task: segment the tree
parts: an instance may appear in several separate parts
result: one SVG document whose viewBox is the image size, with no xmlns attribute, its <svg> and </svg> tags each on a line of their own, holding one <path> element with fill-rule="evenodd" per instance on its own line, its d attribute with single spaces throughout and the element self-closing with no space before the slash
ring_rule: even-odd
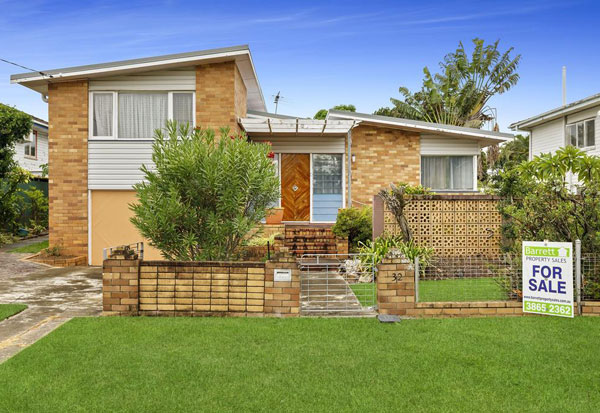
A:
<svg viewBox="0 0 600 413">
<path fill-rule="evenodd" d="M 0 231 L 4 230 L 15 231 L 18 226 L 17 220 L 22 200 L 18 193 L 20 184 L 28 182 L 30 178 L 30 173 L 24 169 L 20 168 L 14 158 L 15 151 L 14 150 L 15 143 L 21 140 L 30 134 L 32 126 L 32 118 L 28 115 L 16 109 L 0 103 Z"/>
<path fill-rule="evenodd" d="M 346 105 L 345 104 L 341 104 L 333 107 L 332 110 L 336 110 L 352 112 L 356 112 L 356 108 L 354 105 L 350 104 Z M 314 115 L 313 119 L 317 119 L 320 120 L 326 119 L 328 113 L 328 109 L 321 109 Z"/>
<path fill-rule="evenodd" d="M 588 155 L 574 146 L 559 149 L 554 155 L 546 154 L 539 156 L 514 168 L 501 171 L 496 193 L 503 198 L 499 205 L 499 209 L 504 218 L 503 233 L 506 242 L 505 249 L 519 254 L 522 240 L 546 240 L 572 242 L 579 238 L 582 242 L 582 251 L 587 252 L 600 252 L 600 158 Z M 564 176 L 569 173 L 575 174 L 580 179 L 575 189 L 570 188 Z"/>
<path fill-rule="evenodd" d="M 139 202 L 129 205 L 135 216 L 130 220 L 138 229 L 142 235 L 150 240 L 152 245 L 159 249 L 165 258 L 175 260 L 218 260 L 235 258 L 246 236 L 266 215 L 267 209 L 279 199 L 279 183 L 273 163 L 270 144 L 249 142 L 244 135 L 229 136 L 228 128 L 222 128 L 218 138 L 212 129 L 191 129 L 168 121 L 165 134 L 157 129 L 152 158 L 155 167 L 141 166 L 146 180 L 134 186 Z"/>
<path fill-rule="evenodd" d="M 432 74 L 426 66 L 423 70 L 424 74 L 423 84 L 420 91 L 413 93 L 405 86 L 398 89 L 404 100 L 391 98 L 394 107 L 384 107 L 374 112 L 374 114 L 420 120 L 430 122 L 479 128 L 492 117 L 487 113 L 487 103 L 492 96 L 504 93 L 518 82 L 520 76 L 516 72 L 521 56 L 512 57 L 513 47 L 502 53 L 498 49 L 499 41 L 485 47 L 483 39 L 473 39 L 474 49 L 470 59 L 461 41 L 456 51 L 448 54 L 440 64 L 441 73 Z"/>
<path fill-rule="evenodd" d="M 496 185 L 499 178 L 499 172 L 515 168 L 522 163 L 528 160 L 529 154 L 529 136 L 518 135 L 512 140 L 501 145 L 494 145 L 487 148 L 487 151 L 481 151 L 479 158 L 478 173 L 479 180 L 484 184 L 488 184 Z"/>
<path fill-rule="evenodd" d="M 406 205 L 412 201 L 409 195 L 426 194 L 430 193 L 430 190 L 421 186 L 422 185 L 415 186 L 405 183 L 400 183 L 397 185 L 391 183 L 389 189 L 382 189 L 378 194 L 382 199 L 387 207 L 392 213 L 401 231 L 401 235 L 402 241 L 407 243 L 412 241 L 412 233 L 404 212 Z"/>
</svg>

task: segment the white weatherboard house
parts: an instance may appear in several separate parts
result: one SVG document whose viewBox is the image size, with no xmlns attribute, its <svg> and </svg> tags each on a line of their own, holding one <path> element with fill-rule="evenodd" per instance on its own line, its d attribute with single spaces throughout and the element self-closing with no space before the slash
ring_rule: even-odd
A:
<svg viewBox="0 0 600 413">
<path fill-rule="evenodd" d="M 529 159 L 544 153 L 554 153 L 558 148 L 573 145 L 593 155 L 600 155 L 600 146 L 597 146 L 597 137 L 600 133 L 600 94 L 596 94 L 583 99 L 551 110 L 535 116 L 514 123 L 509 126 L 513 130 L 525 131 L 530 133 Z"/>
<path fill-rule="evenodd" d="M 33 124 L 31 133 L 15 145 L 15 159 L 21 167 L 28 170 L 34 175 L 38 177 L 42 175 L 42 165 L 48 164 L 48 123 L 41 119 L 32 116 Z"/>
</svg>

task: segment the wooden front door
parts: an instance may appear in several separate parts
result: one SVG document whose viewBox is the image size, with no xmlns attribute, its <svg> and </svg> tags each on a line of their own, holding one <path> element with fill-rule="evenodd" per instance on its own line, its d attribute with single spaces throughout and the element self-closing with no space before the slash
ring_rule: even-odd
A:
<svg viewBox="0 0 600 413">
<path fill-rule="evenodd" d="M 310 154 L 281 154 L 281 193 L 282 199 L 281 204 L 284 209 L 283 221 L 310 221 Z"/>
</svg>

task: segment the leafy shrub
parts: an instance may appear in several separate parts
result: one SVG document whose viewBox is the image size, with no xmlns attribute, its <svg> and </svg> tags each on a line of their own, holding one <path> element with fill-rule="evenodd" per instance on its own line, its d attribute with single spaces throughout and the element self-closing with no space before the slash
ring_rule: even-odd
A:
<svg viewBox="0 0 600 413">
<path fill-rule="evenodd" d="M 135 214 L 131 221 L 138 229 L 168 260 L 211 260 L 234 259 L 247 234 L 266 216 L 266 210 L 279 199 L 279 183 L 273 163 L 269 156 L 272 150 L 268 144 L 249 142 L 244 135 L 229 136 L 229 130 L 222 127 L 219 138 L 212 129 L 191 129 L 186 126 L 178 126 L 176 122 L 167 122 L 166 134 L 157 129 L 152 158 L 155 168 L 142 166 L 145 182 L 134 185 L 139 201 L 129 206 Z"/>
<path fill-rule="evenodd" d="M 266 246 L 268 242 L 271 245 L 275 244 L 274 243 L 276 238 L 282 234 L 280 233 L 274 233 L 267 237 L 260 237 L 260 236 L 252 238 L 247 242 L 247 245 L 252 247 L 257 246 Z"/>
<path fill-rule="evenodd" d="M 52 257 L 60 257 L 62 254 L 62 250 L 63 250 L 62 246 L 57 244 L 57 245 L 52 246 L 47 248 L 43 250 L 42 255 Z"/>
<path fill-rule="evenodd" d="M 361 254 L 361 260 L 364 266 L 368 267 L 379 264 L 387 254 L 393 251 L 397 251 L 403 254 L 409 261 L 414 262 L 416 257 L 419 257 L 420 265 L 420 269 L 423 271 L 428 264 L 434 252 L 433 248 L 425 247 L 420 246 L 413 241 L 405 242 L 399 237 L 379 237 L 372 241 L 365 243 L 360 243 L 359 251 Z"/>
<path fill-rule="evenodd" d="M 28 198 L 28 202 L 24 202 L 24 206 L 29 208 L 31 217 L 30 220 L 30 227 L 38 229 L 40 228 L 45 229 L 48 227 L 48 199 L 41 190 L 33 188 L 31 189 L 22 191 L 24 195 Z"/>
<path fill-rule="evenodd" d="M 4 179 L 0 178 L 0 229 L 8 232 L 15 233 L 19 227 L 18 221 L 23 207 L 23 199 L 19 189 L 19 185 L 29 182 L 31 175 L 27 170 L 19 167 L 15 167 L 4 175 Z"/>
<path fill-rule="evenodd" d="M 335 225 L 332 228 L 332 232 L 337 236 L 348 239 L 350 248 L 351 250 L 355 250 L 359 245 L 360 242 L 365 243 L 372 239 L 372 208 L 368 206 L 361 208 L 350 208 L 340 209 L 338 213 Z"/>
</svg>

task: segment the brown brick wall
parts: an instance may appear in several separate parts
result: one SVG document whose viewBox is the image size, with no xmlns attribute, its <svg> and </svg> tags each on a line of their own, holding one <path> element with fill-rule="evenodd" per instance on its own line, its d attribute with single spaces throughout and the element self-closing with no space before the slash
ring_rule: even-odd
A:
<svg viewBox="0 0 600 413">
<path fill-rule="evenodd" d="M 352 153 L 357 157 L 352 166 L 352 201 L 370 205 L 374 196 L 383 188 L 387 187 L 392 182 L 396 183 L 401 181 L 416 184 L 420 183 L 420 135 L 403 131 L 366 125 L 360 125 L 352 130 Z"/>
<path fill-rule="evenodd" d="M 224 126 L 229 126 L 232 132 L 237 134 L 240 130 L 237 121 L 237 117 L 246 115 L 246 89 L 235 62 L 225 62 L 196 66 L 196 125 L 202 127 L 209 127 L 217 129 Z"/>
<path fill-rule="evenodd" d="M 88 137 L 88 81 L 77 81 L 62 83 L 50 83 L 48 92 L 49 100 L 49 203 L 49 241 L 51 246 L 62 245 L 64 255 L 87 255 L 88 233 L 88 195 L 87 191 L 88 159 L 87 145 Z"/>
<path fill-rule="evenodd" d="M 146 261 L 115 259 L 105 260 L 103 264 L 103 310 L 105 315 L 173 315 L 262 316 L 297 316 L 299 312 L 299 301 L 300 289 L 299 272 L 295 259 L 289 255 L 283 254 L 272 261 L 264 262 L 196 262 Z M 292 268 L 292 282 L 274 282 L 274 268 Z"/>
</svg>

